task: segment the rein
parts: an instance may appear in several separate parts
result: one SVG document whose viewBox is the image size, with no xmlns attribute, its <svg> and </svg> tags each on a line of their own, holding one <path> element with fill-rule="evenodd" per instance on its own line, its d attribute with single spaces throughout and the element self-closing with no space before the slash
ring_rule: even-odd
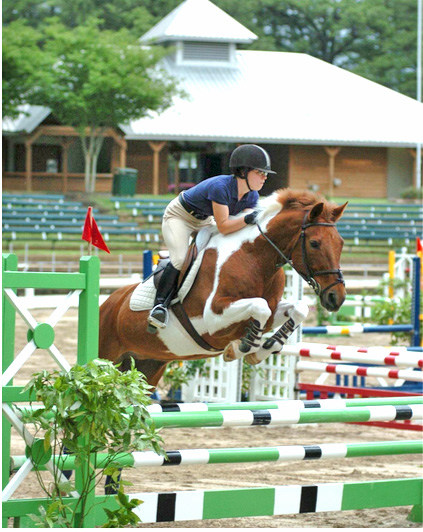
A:
<svg viewBox="0 0 423 532">
<path fill-rule="evenodd" d="M 261 234 L 266 240 L 278 253 L 284 260 L 288 264 L 305 280 L 312 289 L 316 295 L 322 297 L 325 292 L 337 284 L 345 284 L 341 269 L 318 271 L 314 272 L 310 267 L 307 254 L 306 245 L 306 237 L 305 233 L 307 228 L 315 226 L 336 227 L 335 223 L 323 222 L 318 222 L 306 223 L 306 221 L 309 211 L 307 211 L 304 216 L 302 223 L 301 232 L 287 257 L 263 231 L 257 221 L 256 224 Z M 294 265 L 291 257 L 293 252 L 301 239 L 302 261 L 306 269 L 305 273 L 298 270 Z M 315 276 L 324 275 L 330 275 L 332 274 L 338 274 L 338 278 L 331 284 L 322 291 L 320 284 L 316 281 Z M 278 264 L 278 268 L 284 264 Z"/>
</svg>

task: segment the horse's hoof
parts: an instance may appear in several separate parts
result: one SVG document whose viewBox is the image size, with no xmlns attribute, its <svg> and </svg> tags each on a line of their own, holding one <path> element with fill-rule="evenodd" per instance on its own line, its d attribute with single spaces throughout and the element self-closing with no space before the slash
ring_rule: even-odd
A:
<svg viewBox="0 0 423 532">
<path fill-rule="evenodd" d="M 235 360 L 236 359 L 235 352 L 231 341 L 226 347 L 223 353 L 223 358 L 225 362 L 231 362 Z"/>
<path fill-rule="evenodd" d="M 245 361 L 251 365 L 256 365 L 263 361 L 257 358 L 256 353 L 252 353 L 247 355 L 244 357 Z"/>
</svg>

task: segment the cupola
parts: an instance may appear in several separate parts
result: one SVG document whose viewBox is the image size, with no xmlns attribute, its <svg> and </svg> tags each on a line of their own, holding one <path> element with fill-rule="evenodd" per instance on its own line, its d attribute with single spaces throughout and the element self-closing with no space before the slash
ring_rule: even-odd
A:
<svg viewBox="0 0 423 532">
<path fill-rule="evenodd" d="M 176 8 L 140 38 L 140 42 L 144 44 L 159 44 L 163 46 L 175 46 L 175 53 L 172 58 L 178 66 L 208 66 L 229 67 L 234 65 L 236 48 L 237 44 L 249 44 L 256 40 L 257 36 L 214 4 L 208 0 L 185 0 Z"/>
</svg>

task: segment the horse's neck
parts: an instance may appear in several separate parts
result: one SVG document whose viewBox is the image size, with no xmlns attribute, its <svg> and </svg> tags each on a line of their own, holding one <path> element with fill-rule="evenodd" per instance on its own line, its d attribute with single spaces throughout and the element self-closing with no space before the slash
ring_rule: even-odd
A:
<svg viewBox="0 0 423 532">
<path fill-rule="evenodd" d="M 289 255 L 300 234 L 302 218 L 303 214 L 296 211 L 282 211 L 267 221 L 266 228 L 264 231 L 266 235 L 273 243 L 285 256 Z M 272 256 L 275 256 L 277 262 L 281 262 L 281 255 L 268 243 L 269 248 L 272 248 Z"/>
</svg>

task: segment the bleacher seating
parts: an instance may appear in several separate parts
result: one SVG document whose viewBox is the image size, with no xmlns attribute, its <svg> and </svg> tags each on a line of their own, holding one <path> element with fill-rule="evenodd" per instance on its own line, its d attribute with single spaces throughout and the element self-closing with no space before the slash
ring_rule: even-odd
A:
<svg viewBox="0 0 423 532">
<path fill-rule="evenodd" d="M 86 207 L 81 202 L 69 201 L 63 195 L 13 194 L 4 193 L 3 198 L 3 238 L 6 242 L 29 239 L 34 240 L 71 241 L 80 240 L 86 215 Z M 345 214 L 337 225 L 341 235 L 349 246 L 384 244 L 411 244 L 417 236 L 421 237 L 423 224 L 423 207 L 415 204 L 392 204 L 375 206 L 350 203 Z M 93 208 L 96 221 L 106 241 L 127 242 L 161 242 L 160 225 L 168 199 L 138 198 L 114 196 L 110 198 L 110 206 L 116 214 L 104 214 Z"/>
<path fill-rule="evenodd" d="M 3 201 L 8 200 L 8 201 L 19 200 L 25 200 L 29 202 L 37 202 L 44 200 L 51 202 L 65 202 L 65 196 L 61 194 L 34 194 L 22 193 L 16 194 L 3 192 L 2 197 Z"/>
<path fill-rule="evenodd" d="M 59 241 L 80 242 L 87 212 L 87 208 L 82 202 L 68 201 L 63 195 L 13 194 L 5 193 L 2 199 L 2 229 L 4 242 L 19 241 L 49 241 L 53 243 Z M 121 221 L 118 214 L 101 214 L 98 209 L 92 209 L 98 226 L 105 240 L 118 243 L 124 242 L 159 243 L 161 237 L 159 229 L 148 228 L 142 227 L 135 219 Z"/>
<path fill-rule="evenodd" d="M 378 213 L 403 212 L 411 213 L 412 212 L 423 214 L 423 206 L 416 204 L 407 204 L 405 203 L 401 204 L 395 203 L 376 205 L 375 206 L 350 202 L 349 202 L 348 206 L 348 210 L 351 210 L 359 212 L 362 211 L 366 211 Z"/>
</svg>

